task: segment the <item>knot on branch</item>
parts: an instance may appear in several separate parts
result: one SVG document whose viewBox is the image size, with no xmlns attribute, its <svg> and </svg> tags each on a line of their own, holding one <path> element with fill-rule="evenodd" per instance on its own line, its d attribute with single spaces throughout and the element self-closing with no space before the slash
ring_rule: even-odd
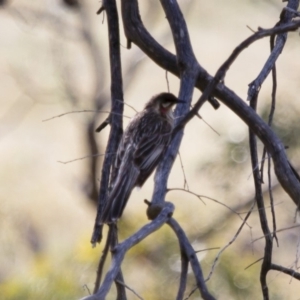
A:
<svg viewBox="0 0 300 300">
<path fill-rule="evenodd" d="M 104 10 L 105 12 L 105 8 L 103 4 L 96 13 L 98 15 L 100 15 Z"/>
<path fill-rule="evenodd" d="M 259 91 L 261 87 L 259 83 L 257 83 L 257 80 L 255 80 L 249 84 L 248 95 L 247 100 L 250 101 L 255 98 Z"/>
<path fill-rule="evenodd" d="M 95 132 L 99 133 L 101 131 L 108 125 L 110 124 L 111 120 L 111 115 L 110 115 L 96 128 Z"/>
<path fill-rule="evenodd" d="M 165 202 L 162 204 L 154 204 L 149 201 L 146 198 L 144 201 L 145 203 L 148 207 L 146 211 L 147 216 L 149 220 L 153 220 L 157 218 L 157 217 L 161 212 L 163 208 L 170 205 L 170 204 L 173 206 L 172 209 L 169 214 L 168 217 L 172 217 L 174 209 L 174 205 L 173 204 L 169 202 Z"/>
</svg>

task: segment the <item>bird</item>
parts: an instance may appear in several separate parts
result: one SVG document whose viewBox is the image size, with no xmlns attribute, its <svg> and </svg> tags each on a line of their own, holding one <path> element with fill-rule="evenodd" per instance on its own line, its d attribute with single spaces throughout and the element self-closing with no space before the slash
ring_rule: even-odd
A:
<svg viewBox="0 0 300 300">
<path fill-rule="evenodd" d="M 151 98 L 145 105 L 144 109 L 136 114 L 130 122 L 124 132 L 118 147 L 114 166 L 117 174 L 106 202 L 104 205 L 100 219 L 100 224 L 107 224 L 116 223 L 121 216 L 134 187 L 141 188 L 161 160 L 171 140 L 171 136 L 174 125 L 174 118 L 172 108 L 175 104 L 184 102 L 172 94 L 164 92 Z"/>
</svg>

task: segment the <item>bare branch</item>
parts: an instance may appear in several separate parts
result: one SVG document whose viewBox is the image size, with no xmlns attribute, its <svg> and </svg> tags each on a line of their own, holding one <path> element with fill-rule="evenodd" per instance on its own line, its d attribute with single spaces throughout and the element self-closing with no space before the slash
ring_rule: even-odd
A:
<svg viewBox="0 0 300 300">
<path fill-rule="evenodd" d="M 170 89 L 168 77 L 168 72 L 166 69 L 165 74 L 167 86 L 167 91 L 170 92 Z"/>
<path fill-rule="evenodd" d="M 248 100 L 251 100 L 259 91 L 262 84 L 269 74 L 272 69 L 274 69 L 276 62 L 284 47 L 287 37 L 287 33 L 282 33 L 278 34 L 275 45 L 271 51 L 271 53 L 268 59 L 263 68 L 258 76 L 254 81 L 249 84 L 248 95 Z M 292 20 L 294 13 L 284 8 L 280 16 L 280 21 L 274 27 L 280 27 L 281 25 L 289 23 Z M 287 8 L 293 10 L 297 10 L 299 5 L 299 0 L 293 0 L 288 2 Z M 274 39 L 274 35 L 272 38 Z"/>
<path fill-rule="evenodd" d="M 278 265 L 276 264 L 271 264 L 271 269 L 274 270 L 284 273 L 291 276 L 292 277 L 297 279 L 300 280 L 300 273 L 295 271 L 296 270 L 286 268 Z"/>
<path fill-rule="evenodd" d="M 204 118 L 199 115 L 199 113 L 196 113 L 196 116 L 200 119 L 214 132 L 219 136 L 220 136 L 219 132 L 212 127 Z"/>
<path fill-rule="evenodd" d="M 185 189 L 189 190 L 188 182 L 187 181 L 185 172 L 181 156 L 180 152 L 178 150 L 178 155 L 181 167 L 184 180 L 183 189 Z"/>
<path fill-rule="evenodd" d="M 61 118 L 60 117 L 70 114 L 81 113 L 93 112 L 94 113 L 105 113 L 112 114 L 118 116 L 124 117 L 127 118 L 131 118 L 127 116 L 123 116 L 123 114 L 121 113 L 116 113 L 108 111 L 89 110 L 81 110 L 79 111 L 72 111 L 57 115 L 50 118 L 48 118 L 41 121 L 44 122 L 57 118 Z"/>
<path fill-rule="evenodd" d="M 270 200 L 271 211 L 272 215 L 273 233 L 273 238 L 275 238 L 278 247 L 279 246 L 278 237 L 277 239 L 276 230 L 277 226 L 276 223 L 276 219 L 274 203 L 273 193 L 272 189 L 271 178 L 271 160 L 269 156 L 268 157 L 268 185 Z"/>
<path fill-rule="evenodd" d="M 276 65 L 275 62 L 272 71 L 272 85 L 271 102 L 271 106 L 269 115 L 268 124 L 270 127 L 272 124 L 273 118 L 275 110 L 276 101 L 277 83 L 277 76 Z M 266 149 L 264 146 L 262 157 L 260 170 L 261 174 L 261 180 L 262 184 L 264 182 L 263 177 L 263 172 L 265 159 L 266 153 Z M 270 37 L 270 44 L 271 52 L 274 48 L 275 38 L 275 34 Z M 268 156 L 268 160 L 270 159 Z"/>
<path fill-rule="evenodd" d="M 300 27 L 300 21 L 292 22 L 288 24 L 273 28 L 269 29 L 261 30 L 252 35 L 241 43 L 239 46 L 237 46 L 227 60 L 221 66 L 216 73 L 214 77 L 204 91 L 200 98 L 194 106 L 189 112 L 181 121 L 177 126 L 179 127 L 174 130 L 174 134 L 188 122 L 192 119 L 199 110 L 204 103 L 211 95 L 214 91 L 218 84 L 224 80 L 226 73 L 229 69 L 232 64 L 241 52 L 248 47 L 254 42 L 262 38 L 279 33 L 295 30 Z"/>
<path fill-rule="evenodd" d="M 180 300 L 183 299 L 186 288 L 187 281 L 188 269 L 189 260 L 184 250 L 183 245 L 179 242 L 180 247 L 181 259 L 181 268 L 180 281 L 177 295 L 176 300 Z"/>
<path fill-rule="evenodd" d="M 216 266 L 216 264 L 220 257 L 223 252 L 235 241 L 246 223 L 247 220 L 251 214 L 255 203 L 253 203 L 253 204 L 249 211 L 245 217 L 243 221 L 238 230 L 232 239 L 220 250 L 215 258 L 209 274 L 206 280 L 205 281 L 211 280 L 210 279 L 213 274 L 214 270 Z"/>
<path fill-rule="evenodd" d="M 112 229 L 113 228 L 109 227 L 108 237 L 106 241 L 105 246 L 102 252 L 101 258 L 100 258 L 97 270 L 97 274 L 95 284 L 93 293 L 95 294 L 98 290 L 100 286 L 102 278 L 103 270 L 104 266 L 107 256 L 109 249 L 111 243 Z"/>
<path fill-rule="evenodd" d="M 115 0 L 110 1 L 104 0 L 103 2 L 103 6 L 107 14 L 109 44 L 110 62 L 111 86 L 111 99 L 112 103 L 111 108 L 111 119 L 110 121 L 111 127 L 108 144 L 107 143 L 106 153 L 116 153 L 123 131 L 122 118 L 124 105 L 123 104 L 123 91 L 122 84 L 123 86 L 121 66 L 120 51 L 119 25 L 117 8 Z M 115 173 L 109 174 L 115 157 L 115 155 L 107 154 L 103 162 L 101 179 L 97 214 L 93 233 L 91 243 L 94 244 L 101 241 L 102 235 L 102 225 L 98 224 L 102 212 L 102 208 L 106 201 L 109 189 L 109 180 L 113 181 Z"/>
<path fill-rule="evenodd" d="M 93 155 L 89 155 L 82 157 L 67 161 L 56 161 L 63 164 L 66 164 L 71 163 L 76 161 L 81 160 L 88 158 L 97 157 L 107 155 L 105 154 L 95 154 Z"/>
<path fill-rule="evenodd" d="M 116 276 L 114 280 L 116 287 L 117 292 L 117 296 L 116 300 L 127 300 L 126 292 L 125 288 L 125 284 L 123 274 L 120 265 L 120 267 Z M 117 225 L 113 223 L 114 224 L 110 224 L 109 226 L 112 231 L 112 236 L 110 246 L 111 249 L 114 249 L 118 243 L 118 230 Z"/>
<path fill-rule="evenodd" d="M 276 230 L 276 233 L 278 233 L 291 229 L 300 227 L 300 224 L 296 224 L 298 225 L 294 225 L 287 227 L 279 229 Z M 262 236 L 253 240 L 251 243 L 253 243 L 261 239 L 265 238 L 265 235 Z"/>
<path fill-rule="evenodd" d="M 295 177 L 285 154 L 284 147 L 281 142 L 271 129 L 263 122 L 259 116 L 246 105 L 242 99 L 224 85 L 219 83 L 212 94 L 226 105 L 243 120 L 260 139 L 265 145 L 272 156 L 274 163 L 276 174 L 283 188 L 290 196 L 298 207 L 300 196 L 300 183 Z M 176 76 L 179 76 L 179 69 L 177 65 L 176 57 L 156 42 L 146 30 L 141 21 L 136 0 L 122 0 L 122 13 L 125 32 L 128 39 L 137 45 L 154 61 L 163 68 Z M 300 25 L 299 20 L 285 25 L 267 30 L 262 30 L 256 33 L 245 41 L 238 49 L 243 50 L 243 46 L 247 48 L 249 42 L 253 42 L 263 37 L 286 32 L 292 30 L 296 30 Z M 196 83 L 197 88 L 204 90 L 213 79 L 198 63 L 198 75 Z M 229 58 L 229 65 L 233 62 L 238 51 Z"/>
<path fill-rule="evenodd" d="M 187 113 L 191 103 L 195 82 L 198 74 L 197 69 L 198 64 L 192 49 L 185 20 L 176 1 L 165 0 L 161 0 L 161 3 L 165 12 L 171 29 L 175 46 L 176 47 L 178 67 L 180 71 L 180 85 L 179 98 L 186 101 L 184 104 L 178 104 L 175 110 L 175 118 L 183 115 Z M 155 185 L 153 195 L 151 201 L 156 204 L 164 202 L 168 177 L 182 139 L 183 133 L 182 129 L 173 140 L 170 145 L 162 161 L 157 168 L 154 181 Z M 179 118 L 176 121 L 177 125 L 180 120 Z"/>
<path fill-rule="evenodd" d="M 137 111 L 133 106 L 129 104 L 124 101 L 124 105 L 128 106 L 130 108 L 134 111 L 135 111 L 136 114 L 137 112 Z M 122 100 L 115 99 L 117 100 L 115 101 L 119 101 L 122 102 Z"/>
<path fill-rule="evenodd" d="M 136 43 L 146 54 L 166 70 L 180 77 L 180 86 L 179 99 L 186 100 L 184 104 L 178 104 L 175 111 L 176 125 L 170 146 L 158 168 L 155 177 L 155 185 L 151 204 L 146 212 L 153 208 L 154 215 L 148 214 L 153 220 L 123 242 L 118 245 L 116 235 L 112 247 L 112 263 L 100 288 L 95 295 L 86 299 L 104 300 L 114 281 L 118 291 L 118 299 L 126 299 L 124 284 L 121 271 L 121 265 L 127 251 L 154 231 L 159 229 L 166 221 L 178 237 L 181 253 L 181 273 L 177 299 L 183 299 L 187 282 L 188 262 L 190 262 L 197 282 L 197 286 L 203 299 L 214 299 L 207 289 L 200 265 L 194 250 L 180 226 L 171 216 L 174 209 L 173 205 L 165 202 L 167 180 L 181 142 L 185 125 L 195 116 L 199 116 L 199 110 L 205 102 L 216 96 L 244 121 L 249 126 L 251 150 L 252 165 L 258 210 L 266 244 L 265 251 L 261 272 L 261 284 L 264 298 L 268 299 L 268 289 L 266 279 L 267 272 L 275 266 L 271 263 L 273 242 L 268 225 L 263 198 L 263 192 L 261 186 L 261 179 L 258 167 L 257 148 L 255 135 L 261 139 L 274 163 L 275 171 L 280 183 L 296 204 L 300 206 L 300 179 L 288 162 L 285 152 L 285 147 L 271 129 L 255 112 L 257 97 L 251 97 L 250 108 L 236 95 L 223 84 L 225 75 L 240 53 L 247 47 L 263 37 L 279 35 L 286 36 L 288 31 L 296 30 L 300 25 L 300 21 L 294 21 L 290 18 L 270 29 L 260 29 L 240 44 L 222 65 L 214 77 L 210 76 L 200 65 L 194 55 L 185 21 L 176 0 L 160 0 L 171 29 L 176 49 L 176 56 L 167 51 L 153 39 L 144 27 L 139 16 L 137 0 L 122 0 L 122 13 L 125 31 L 128 41 L 128 46 L 132 42 Z M 101 125 L 101 129 L 109 123 L 112 125 L 110 138 L 106 153 L 109 158 L 103 167 L 98 210 L 92 241 L 94 244 L 101 239 L 102 226 L 98 221 L 111 184 L 114 180 L 113 155 L 108 155 L 114 153 L 119 142 L 122 131 L 122 125 L 123 101 L 117 105 L 119 99 L 123 99 L 120 55 L 119 48 L 118 15 L 115 1 L 103 0 L 103 10 L 107 11 L 110 43 L 112 110 L 110 117 L 114 117 L 118 126 L 109 118 Z M 253 210 L 254 203 L 243 220 L 240 213 L 220 203 L 239 216 L 243 221 L 233 239 L 224 247 L 220 251 L 216 257 L 207 280 L 211 278 L 217 261 L 225 249 L 235 241 Z M 189 110 L 195 85 L 204 92 L 193 108 Z M 277 233 L 274 213 L 270 172 L 271 165 L 269 163 L 269 189 L 271 200 L 271 208 L 273 215 L 273 234 Z M 274 79 L 273 90 L 274 109 L 270 112 L 270 120 L 273 116 L 275 105 L 276 79 L 275 66 L 272 65 Z M 200 195 L 187 191 L 200 199 Z M 296 3 L 296 0 L 290 0 L 288 6 L 292 3 Z M 290 269 L 282 271 L 288 274 Z M 209 198 L 218 203 L 219 201 Z"/>
<path fill-rule="evenodd" d="M 205 198 L 221 205 L 225 207 L 233 213 L 237 215 L 242 221 L 244 219 L 239 215 L 242 213 L 240 213 L 223 203 L 213 198 L 206 196 L 197 194 L 189 190 L 184 189 L 180 188 L 171 188 L 173 189 L 168 189 L 168 193 L 170 191 L 182 191 L 186 192 L 195 196 L 203 202 L 202 198 Z"/>
<path fill-rule="evenodd" d="M 256 260 L 256 261 L 247 266 L 244 270 L 246 270 L 260 261 L 262 261 L 264 258 L 263 257 Z"/>
<path fill-rule="evenodd" d="M 93 296 L 97 296 L 93 299 L 101 300 L 105 298 L 111 286 L 119 271 L 122 262 L 127 251 L 131 248 L 137 244 L 149 235 L 160 228 L 163 224 L 167 222 L 174 210 L 174 204 L 167 202 L 165 202 L 165 205 L 160 213 L 156 219 L 149 223 L 145 225 L 138 231 L 130 237 L 125 240 L 117 245 L 112 251 L 112 261 L 111 266 L 105 277 L 105 278 L 98 292 Z"/>
<path fill-rule="evenodd" d="M 207 289 L 204 279 L 201 267 L 198 260 L 194 250 L 187 238 L 184 232 L 180 226 L 176 221 L 174 218 L 170 218 L 167 223 L 173 230 L 177 236 L 178 239 L 180 244 L 180 248 L 184 251 L 187 258 L 188 258 L 195 276 L 196 283 L 199 290 L 203 299 L 206 300 L 211 300 L 215 299 L 209 292 Z"/>
<path fill-rule="evenodd" d="M 219 247 L 211 247 L 213 248 L 208 248 L 200 250 L 195 250 L 195 254 L 196 253 L 207 251 L 214 250 L 218 250 L 221 248 Z"/>
<path fill-rule="evenodd" d="M 266 277 L 270 267 L 272 259 L 273 241 L 269 229 L 268 222 L 264 205 L 264 201 L 261 183 L 261 179 L 259 170 L 257 169 L 253 171 L 253 175 L 255 190 L 255 197 L 257 205 L 259 212 L 259 217 L 262 230 L 265 236 L 265 245 L 263 261 L 261 267 L 260 280 L 262 292 L 264 299 L 269 299 L 269 294 Z M 257 144 L 255 135 L 249 129 L 249 140 L 250 150 L 252 169 L 254 169 L 258 164 Z M 258 93 L 256 96 L 250 100 L 250 107 L 254 110 L 256 110 L 257 104 L 257 99 Z"/>
<path fill-rule="evenodd" d="M 99 133 L 101 131 L 110 123 L 110 114 L 96 129 L 95 131 Z"/>
<path fill-rule="evenodd" d="M 128 41 L 128 49 L 130 49 L 131 42 L 133 42 L 141 48 L 144 53 L 158 64 L 159 66 L 177 76 L 180 76 L 180 70 L 175 56 L 161 46 L 148 32 L 145 28 L 143 24 L 139 13 L 138 4 L 137 0 L 121 0 L 122 10 L 122 16 L 125 33 Z M 173 17 L 171 11 L 180 11 L 177 2 L 173 0 L 174 6 L 173 10 L 166 7 L 172 16 Z M 212 98 L 208 100 L 216 110 L 219 106 L 219 102 Z M 186 40 L 188 37 L 186 29 L 186 25 L 183 30 L 183 38 Z M 177 14 L 175 23 L 179 21 Z M 180 31 L 178 31 L 178 36 L 180 39 Z M 183 48 L 185 49 L 191 45 L 189 45 Z M 166 3 L 163 5 L 169 5 L 170 4 Z M 180 21 L 181 25 L 183 23 Z"/>
<path fill-rule="evenodd" d="M 125 283 L 118 280 L 117 280 L 119 284 L 123 285 L 126 289 L 130 290 L 136 297 L 137 295 L 137 298 L 141 299 L 139 300 L 143 300 L 145 299 L 140 296 L 140 295 L 127 285 Z"/>
</svg>

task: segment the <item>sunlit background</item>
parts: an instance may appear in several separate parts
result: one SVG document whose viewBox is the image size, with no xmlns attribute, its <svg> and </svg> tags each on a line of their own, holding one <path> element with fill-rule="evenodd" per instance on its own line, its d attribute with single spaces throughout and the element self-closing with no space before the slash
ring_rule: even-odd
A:
<svg viewBox="0 0 300 300">
<path fill-rule="evenodd" d="M 96 211 L 95 201 L 99 186 L 102 157 L 79 158 L 104 153 L 110 127 L 97 134 L 93 131 L 107 116 L 110 106 L 110 82 L 106 15 L 95 15 L 101 5 L 100 1 L 79 0 L 80 6 L 71 6 L 73 1 L 51 0 L 28 1 L 24 0 L 2 0 L 0 10 L 0 89 L 1 93 L 0 132 L 1 179 L 0 194 L 0 298 L 5 300 L 36 299 L 78 299 L 87 295 L 93 290 L 98 262 L 103 245 L 92 248 L 90 242 Z M 170 190 L 166 200 L 174 202 L 176 209 L 174 215 L 183 227 L 196 250 L 203 250 L 198 255 L 206 279 L 220 249 L 206 250 L 210 248 L 222 248 L 234 237 L 253 200 L 253 181 L 249 156 L 247 127 L 224 104 L 216 111 L 207 102 L 200 112 L 203 119 L 195 118 L 187 125 L 180 150 L 182 166 L 177 156 L 168 184 L 169 188 L 188 189 L 191 193 Z M 268 28 L 275 25 L 285 4 L 278 0 L 267 1 L 213 0 L 180 0 L 180 5 L 187 22 L 194 51 L 201 65 L 213 75 L 235 47 L 259 27 Z M 175 299 L 180 273 L 180 259 L 177 241 L 172 231 L 166 226 L 128 252 L 123 265 L 125 283 L 145 299 Z M 259 276 L 261 262 L 248 267 L 263 256 L 264 242 L 261 231 L 257 212 L 254 211 L 238 237 L 222 254 L 208 282 L 209 289 L 217 299 L 261 299 Z M 277 103 L 273 126 L 288 148 L 287 153 L 296 170 L 300 168 L 299 115 L 300 47 L 299 33 L 291 33 L 277 64 L 278 82 Z M 134 45 L 130 50 L 126 49 L 126 38 L 120 29 L 125 102 L 129 105 L 125 109 L 124 126 L 152 95 L 168 90 L 166 72 L 158 67 Z M 227 73 L 225 83 L 246 101 L 248 85 L 257 76 L 269 54 L 269 39 L 264 39 L 257 42 L 243 52 Z M 120 223 L 120 240 L 129 236 L 147 222 L 143 200 L 151 198 L 153 183 L 152 176 L 140 191 L 134 191 Z M 141 16 L 148 30 L 162 45 L 174 53 L 171 33 L 159 1 L 142 0 L 140 4 Z M 298 227 L 278 232 L 279 247 L 274 248 L 274 263 L 298 269 L 300 233 Z M 277 229 L 295 226 L 295 205 L 272 176 Z M 271 299 L 299 299 L 300 283 L 286 275 L 272 271 L 267 275 Z M 259 112 L 267 121 L 271 98 L 271 81 L 268 77 L 259 95 Z M 168 73 L 169 90 L 178 95 L 179 80 Z M 194 289 L 194 279 L 190 272 L 186 296 Z M 268 180 L 265 170 L 265 198 L 269 213 Z M 106 299 L 115 299 L 114 286 Z M 189 299 L 201 299 L 197 290 Z M 192 100 L 197 100 L 201 93 L 196 89 Z M 128 291 L 128 299 L 139 299 Z M 228 207 L 243 213 L 236 215 Z M 268 225 L 272 228 L 271 214 Z M 259 143 L 260 154 L 263 148 Z"/>
</svg>

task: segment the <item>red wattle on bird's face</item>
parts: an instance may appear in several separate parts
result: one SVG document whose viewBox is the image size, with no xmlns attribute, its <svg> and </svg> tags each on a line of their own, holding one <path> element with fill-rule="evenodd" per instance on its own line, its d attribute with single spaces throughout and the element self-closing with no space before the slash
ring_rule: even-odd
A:
<svg viewBox="0 0 300 300">
<path fill-rule="evenodd" d="M 161 114 L 164 115 L 167 113 L 168 109 L 169 108 L 161 106 L 160 109 Z"/>
</svg>

